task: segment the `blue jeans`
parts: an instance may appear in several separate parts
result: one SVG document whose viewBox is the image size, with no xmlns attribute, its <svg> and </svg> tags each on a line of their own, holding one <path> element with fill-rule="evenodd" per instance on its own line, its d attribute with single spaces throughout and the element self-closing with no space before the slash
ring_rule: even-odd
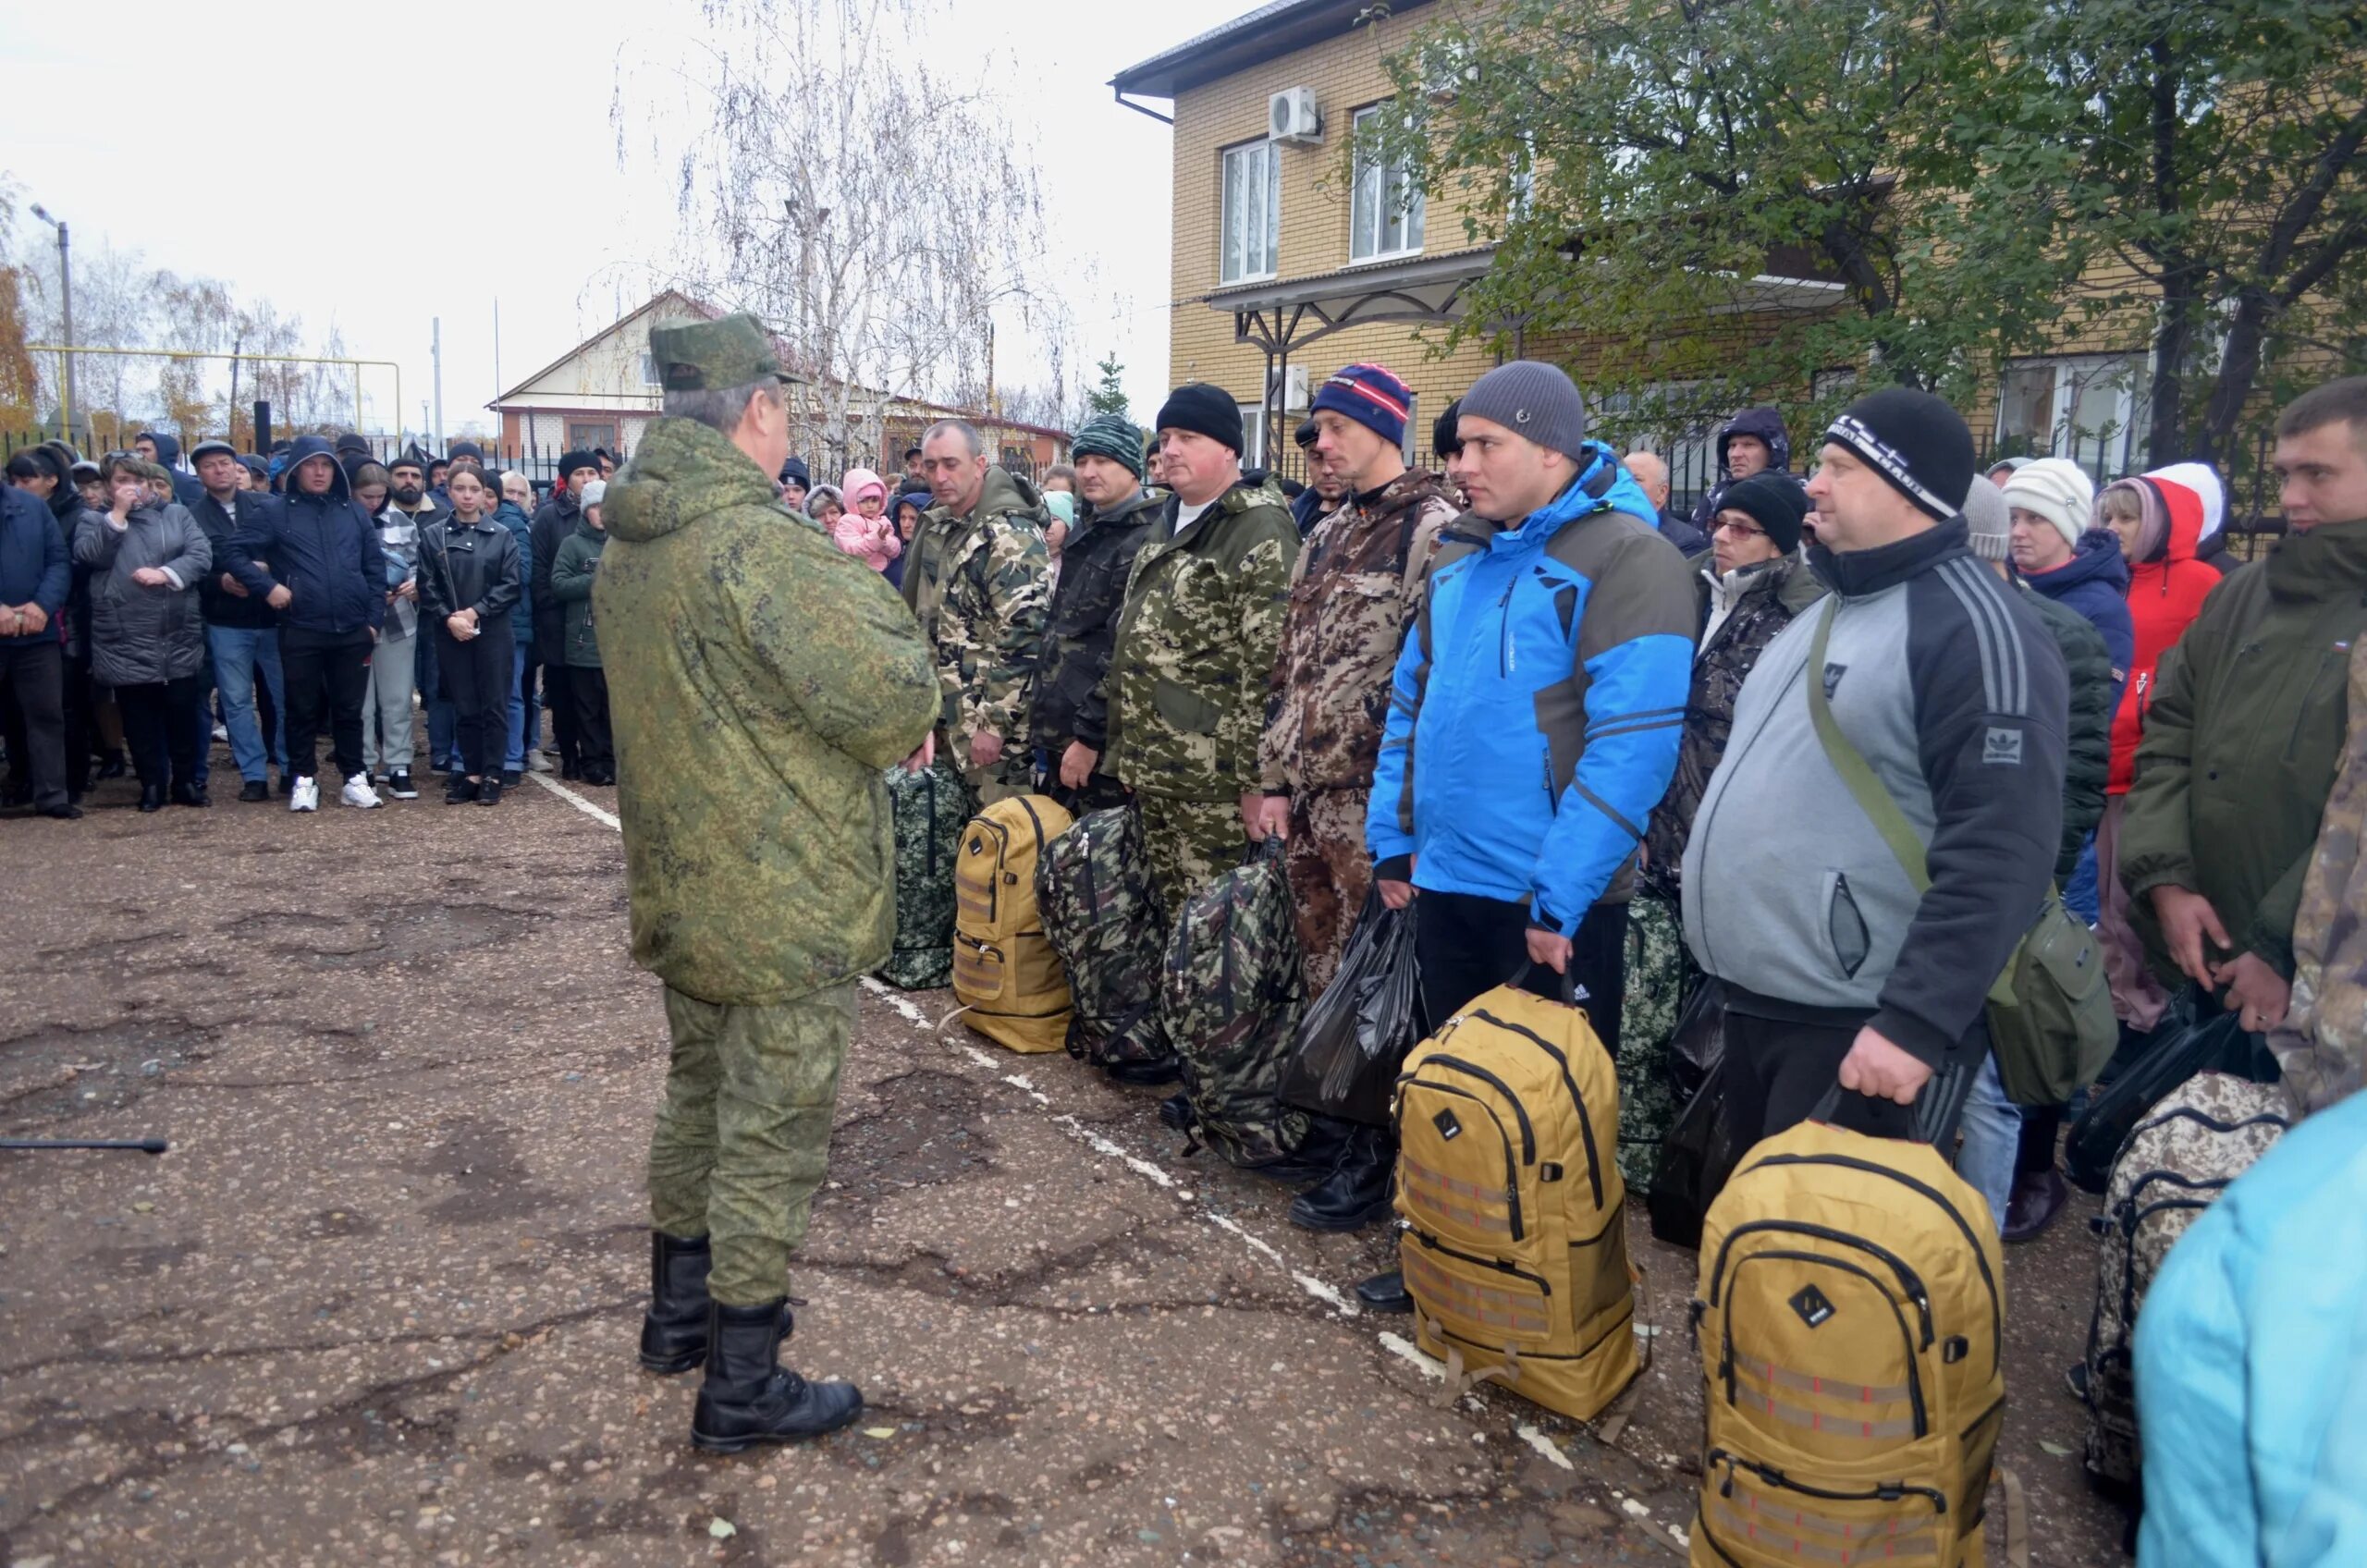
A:
<svg viewBox="0 0 2367 1568">
<path fill-rule="evenodd" d="M 523 694 L 525 673 L 533 659 L 533 643 L 529 641 L 516 645 L 508 706 L 509 729 L 504 765 L 505 771 L 522 772 L 525 767 L 525 723 L 527 708 Z"/>
<path fill-rule="evenodd" d="M 444 697 L 437 666 L 435 638 L 426 633 L 417 637 L 416 680 L 427 716 L 431 764 L 440 768 L 449 764 L 454 755 L 456 743 L 456 711 L 453 704 Z"/>
<path fill-rule="evenodd" d="M 201 791 L 208 787 L 210 776 L 210 761 L 213 745 L 214 699 L 215 689 L 215 668 L 209 650 L 197 671 L 195 694 L 190 717 L 194 724 L 194 766 L 190 778 Z"/>
<path fill-rule="evenodd" d="M 2002 1231 L 2014 1178 L 2022 1112 L 2005 1098 L 1993 1053 L 1985 1058 L 1965 1104 L 1959 1123 L 1962 1141 L 1956 1162 L 1957 1173 L 1988 1201 L 1993 1219 Z"/>
<path fill-rule="evenodd" d="M 233 757 L 244 782 L 266 782 L 266 762 L 285 768 L 284 725 L 287 706 L 276 630 L 208 626 L 205 633 Z M 255 680 L 259 670 L 272 697 L 276 718 L 271 734 L 263 735 L 256 712 Z M 206 731 L 204 743 L 211 748 L 210 722 L 201 703 L 199 717 Z"/>
<path fill-rule="evenodd" d="M 2062 900 L 2067 909 L 2091 927 L 2096 925 L 2100 917 L 2100 893 L 2094 837 L 2091 832 L 2084 845 L 2073 875 L 2062 891 Z"/>
</svg>

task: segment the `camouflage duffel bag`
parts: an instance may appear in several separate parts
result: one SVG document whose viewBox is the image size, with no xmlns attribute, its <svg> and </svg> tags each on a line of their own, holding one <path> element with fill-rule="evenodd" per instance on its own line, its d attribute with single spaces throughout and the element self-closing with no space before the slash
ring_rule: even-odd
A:
<svg viewBox="0 0 2367 1568">
<path fill-rule="evenodd" d="M 2258 1161 L 2290 1126 L 2290 1109 L 2281 1088 L 2219 1072 L 2201 1072 L 2162 1100 L 2130 1133 L 2110 1172 L 2103 1212 L 2091 1222 L 2101 1238 L 2095 1302 L 2085 1360 L 2085 1396 L 2091 1414 L 2085 1457 L 2088 1471 L 2107 1489 L 2130 1501 L 2141 1471 L 2133 1371 L 2133 1335 L 2145 1295 L 2176 1242 L 2228 1185 Z"/>
<path fill-rule="evenodd" d="M 1162 934 L 1148 881 L 1139 818 L 1130 807 L 1091 813 L 1047 846 L 1036 876 L 1041 926 L 1067 972 L 1073 1010 L 1065 1042 L 1069 1054 L 1098 1066 L 1154 1062 L 1173 1058 L 1158 1011 Z"/>
<path fill-rule="evenodd" d="M 956 907 L 953 876 L 961 835 L 969 812 L 960 778 L 938 766 L 914 774 L 899 766 L 887 771 L 887 783 L 894 834 L 896 936 L 890 955 L 877 972 L 880 978 L 905 990 L 941 987 L 951 982 Z"/>
<path fill-rule="evenodd" d="M 1169 939 L 1159 1008 L 1178 1054 L 1184 1087 L 1194 1115 L 1195 1135 L 1236 1166 L 1253 1168 L 1273 1163 L 1297 1151 L 1309 1131 L 1308 1113 L 1282 1104 L 1278 1090 L 1294 1050 L 1304 998 L 1301 967 L 1281 839 L 1269 839 L 1244 864 L 1187 900 Z"/>
</svg>

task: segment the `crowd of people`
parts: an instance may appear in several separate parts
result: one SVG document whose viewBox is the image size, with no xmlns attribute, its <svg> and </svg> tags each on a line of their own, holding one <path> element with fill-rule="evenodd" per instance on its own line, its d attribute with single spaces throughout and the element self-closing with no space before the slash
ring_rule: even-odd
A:
<svg viewBox="0 0 2367 1568">
<path fill-rule="evenodd" d="M 55 441 L 13 455 L 0 505 L 18 602 L 0 627 L 8 770 L 6 803 L 70 821 L 95 780 L 135 775 L 141 812 L 210 805 L 213 742 L 226 741 L 240 777 L 239 802 L 284 800 L 298 813 L 319 809 L 319 753 L 325 738 L 344 805 L 365 810 L 421 795 L 414 763 L 447 776 L 446 801 L 492 805 L 531 768 L 600 786 L 616 782 L 589 583 L 599 557 L 601 496 L 617 459 L 605 450 L 565 454 L 552 495 L 540 504 L 525 473 L 490 467 L 477 444 L 463 441 L 440 459 L 409 450 L 382 463 L 360 435 L 300 435 L 256 456 L 218 439 L 199 442 L 183 468 L 178 436 L 153 431 L 100 464 Z M 545 712 L 552 717 L 554 764 L 541 741 Z"/>
</svg>

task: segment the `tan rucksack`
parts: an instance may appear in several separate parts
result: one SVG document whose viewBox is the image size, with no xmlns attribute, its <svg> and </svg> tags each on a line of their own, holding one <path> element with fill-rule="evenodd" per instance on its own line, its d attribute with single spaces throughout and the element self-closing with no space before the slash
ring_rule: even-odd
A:
<svg viewBox="0 0 2367 1568">
<path fill-rule="evenodd" d="M 1410 1053 L 1399 1076 L 1394 1112 L 1399 1144 L 1395 1207 L 1407 1227 L 1399 1243 L 1404 1283 L 1415 1303 L 1418 1344 L 1448 1363 L 1447 1397 L 1479 1380 L 1497 1380 L 1529 1401 L 1578 1419 L 1590 1419 L 1619 1395 L 1639 1370 L 1634 1291 L 1625 1231 L 1625 1189 L 1615 1158 L 1619 1110 L 1614 1066 L 1582 1010 L 1505 985 L 1476 999 Z"/>
<path fill-rule="evenodd" d="M 1037 866 L 1046 846 L 1072 826 L 1070 812 L 1047 797 L 1030 794 L 998 802 L 970 819 L 963 829 L 952 873 L 957 903 L 952 986 L 965 1023 L 981 1035 L 1018 1053 L 1039 1053 L 1062 1049 L 1073 1007 L 1063 968 L 1041 927 L 1036 884 Z"/>
</svg>

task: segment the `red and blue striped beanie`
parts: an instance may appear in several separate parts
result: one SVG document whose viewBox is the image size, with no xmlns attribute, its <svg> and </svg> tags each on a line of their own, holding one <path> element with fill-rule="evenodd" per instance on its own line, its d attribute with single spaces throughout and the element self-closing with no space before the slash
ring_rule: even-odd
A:
<svg viewBox="0 0 2367 1568">
<path fill-rule="evenodd" d="M 1325 381 L 1312 399 L 1312 410 L 1331 410 L 1371 429 L 1392 444 L 1402 447 L 1413 397 L 1410 387 L 1392 373 L 1378 364 L 1359 363 L 1345 366 Z"/>
</svg>

